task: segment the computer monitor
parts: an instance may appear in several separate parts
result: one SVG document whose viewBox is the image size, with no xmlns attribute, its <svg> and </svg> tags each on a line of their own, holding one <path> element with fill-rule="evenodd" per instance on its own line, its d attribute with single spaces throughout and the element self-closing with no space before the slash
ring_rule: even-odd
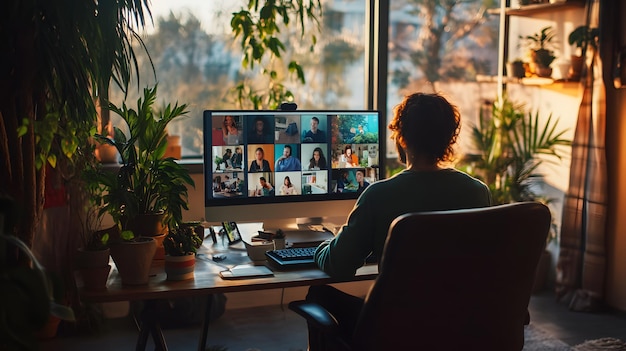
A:
<svg viewBox="0 0 626 351">
<path fill-rule="evenodd" d="M 359 195 L 368 185 L 381 179 L 384 175 L 384 143 L 381 136 L 384 126 L 379 111 L 282 111 L 206 110 L 203 114 L 204 153 L 205 207 L 206 220 L 211 223 L 229 222 L 263 222 L 265 229 L 292 227 L 300 223 L 345 220 Z"/>
</svg>

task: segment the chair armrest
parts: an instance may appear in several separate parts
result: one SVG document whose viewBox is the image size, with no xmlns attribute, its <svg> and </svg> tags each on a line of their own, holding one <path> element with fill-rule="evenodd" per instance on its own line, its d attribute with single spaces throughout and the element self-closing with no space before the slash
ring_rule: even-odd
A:
<svg viewBox="0 0 626 351">
<path fill-rule="evenodd" d="M 293 301 L 288 304 L 288 308 L 305 318 L 308 324 L 318 329 L 322 332 L 328 334 L 337 334 L 340 332 L 337 320 L 334 316 L 320 305 L 315 303 L 300 300 L 298 301 Z"/>
</svg>

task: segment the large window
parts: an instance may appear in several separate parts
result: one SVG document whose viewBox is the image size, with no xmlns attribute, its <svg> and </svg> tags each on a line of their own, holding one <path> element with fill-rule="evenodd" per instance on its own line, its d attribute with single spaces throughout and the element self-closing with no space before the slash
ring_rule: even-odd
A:
<svg viewBox="0 0 626 351">
<path fill-rule="evenodd" d="M 289 58 L 296 58 L 305 69 L 306 85 L 301 85 L 287 79 L 284 83 L 296 96 L 295 101 L 300 109 L 359 109 L 378 108 L 389 118 L 392 108 L 405 94 L 416 91 L 440 91 L 449 96 L 460 108 L 465 120 L 472 120 L 478 112 L 483 97 L 494 98 L 496 89 L 494 82 L 482 83 L 480 78 L 496 75 L 497 41 L 497 16 L 489 18 L 482 0 L 457 2 L 450 7 L 439 6 L 444 0 L 392 0 L 380 15 L 388 19 L 388 43 L 369 43 L 367 24 L 376 22 L 367 20 L 372 0 L 326 0 L 314 51 L 308 51 L 312 43 L 302 41 L 294 28 L 282 34 Z M 155 26 L 149 26 L 142 37 L 151 57 L 156 73 L 156 80 L 152 72 L 147 57 L 140 57 L 140 89 L 158 82 L 158 98 L 161 103 L 189 103 L 189 114 L 171 125 L 169 132 L 181 136 L 183 157 L 200 157 L 202 150 L 202 111 L 206 109 L 239 109 L 233 90 L 242 80 L 258 89 L 264 89 L 264 80 L 257 70 L 242 69 L 239 42 L 234 41 L 230 28 L 232 13 L 239 10 L 248 1 L 238 0 L 152 0 L 151 7 Z M 381 51 L 386 57 L 386 75 L 378 80 L 386 83 L 385 106 L 369 106 L 367 72 L 370 63 L 368 49 Z M 111 92 L 112 100 L 118 105 L 124 97 L 118 92 Z M 136 100 L 138 89 L 132 89 L 128 99 L 130 104 Z M 393 151 L 392 145 L 388 145 L 388 151 Z M 495 7 L 498 1 L 491 1 Z"/>
<path fill-rule="evenodd" d="M 206 109 L 239 109 L 235 89 L 238 83 L 245 82 L 258 90 L 264 89 L 265 81 L 257 69 L 250 71 L 241 67 L 241 53 L 239 42 L 234 42 L 230 27 L 231 14 L 244 6 L 244 1 L 222 0 L 191 0 L 181 1 L 153 0 L 151 8 L 154 19 L 154 26 L 150 26 L 142 36 L 156 70 L 156 81 L 147 57 L 140 57 L 140 87 L 158 82 L 158 99 L 165 103 L 189 103 L 189 115 L 171 124 L 169 132 L 181 136 L 183 157 L 200 157 L 202 148 L 202 111 Z M 339 11 L 334 11 L 331 3 L 328 10 L 329 16 L 322 19 L 313 53 L 309 49 L 312 43 L 301 41 L 296 28 L 282 34 L 289 58 L 297 59 L 305 69 L 306 85 L 301 85 L 287 79 L 283 82 L 293 93 L 299 109 L 365 109 L 364 56 L 365 0 L 355 1 L 346 1 Z M 122 93 L 112 93 L 113 102 L 120 103 L 123 98 Z M 137 90 L 130 92 L 129 101 L 136 101 Z"/>
</svg>

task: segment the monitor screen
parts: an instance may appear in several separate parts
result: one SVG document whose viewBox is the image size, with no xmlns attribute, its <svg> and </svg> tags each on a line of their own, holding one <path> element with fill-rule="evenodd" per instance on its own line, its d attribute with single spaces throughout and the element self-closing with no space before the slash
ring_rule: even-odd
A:
<svg viewBox="0 0 626 351">
<path fill-rule="evenodd" d="M 244 222 L 267 222 L 283 220 L 292 223 L 299 221 L 312 221 L 328 218 L 346 217 L 360 194 L 368 185 L 380 179 L 384 172 L 381 133 L 382 128 L 380 114 L 376 111 L 281 111 L 205 110 L 203 121 L 204 143 L 205 211 L 207 221 L 216 223 L 229 221 Z"/>
</svg>

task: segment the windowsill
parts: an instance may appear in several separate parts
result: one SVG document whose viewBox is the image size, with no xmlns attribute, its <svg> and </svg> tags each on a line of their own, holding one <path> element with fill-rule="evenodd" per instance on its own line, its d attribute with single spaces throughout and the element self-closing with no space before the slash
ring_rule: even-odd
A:
<svg viewBox="0 0 626 351">
<path fill-rule="evenodd" d="M 176 161 L 180 164 L 184 166 L 188 169 L 190 174 L 201 174 L 204 172 L 203 167 L 203 159 L 200 157 L 195 157 L 191 158 L 184 158 Z M 103 167 L 106 169 L 112 170 L 116 169 L 120 167 L 120 163 L 102 163 Z"/>
</svg>

